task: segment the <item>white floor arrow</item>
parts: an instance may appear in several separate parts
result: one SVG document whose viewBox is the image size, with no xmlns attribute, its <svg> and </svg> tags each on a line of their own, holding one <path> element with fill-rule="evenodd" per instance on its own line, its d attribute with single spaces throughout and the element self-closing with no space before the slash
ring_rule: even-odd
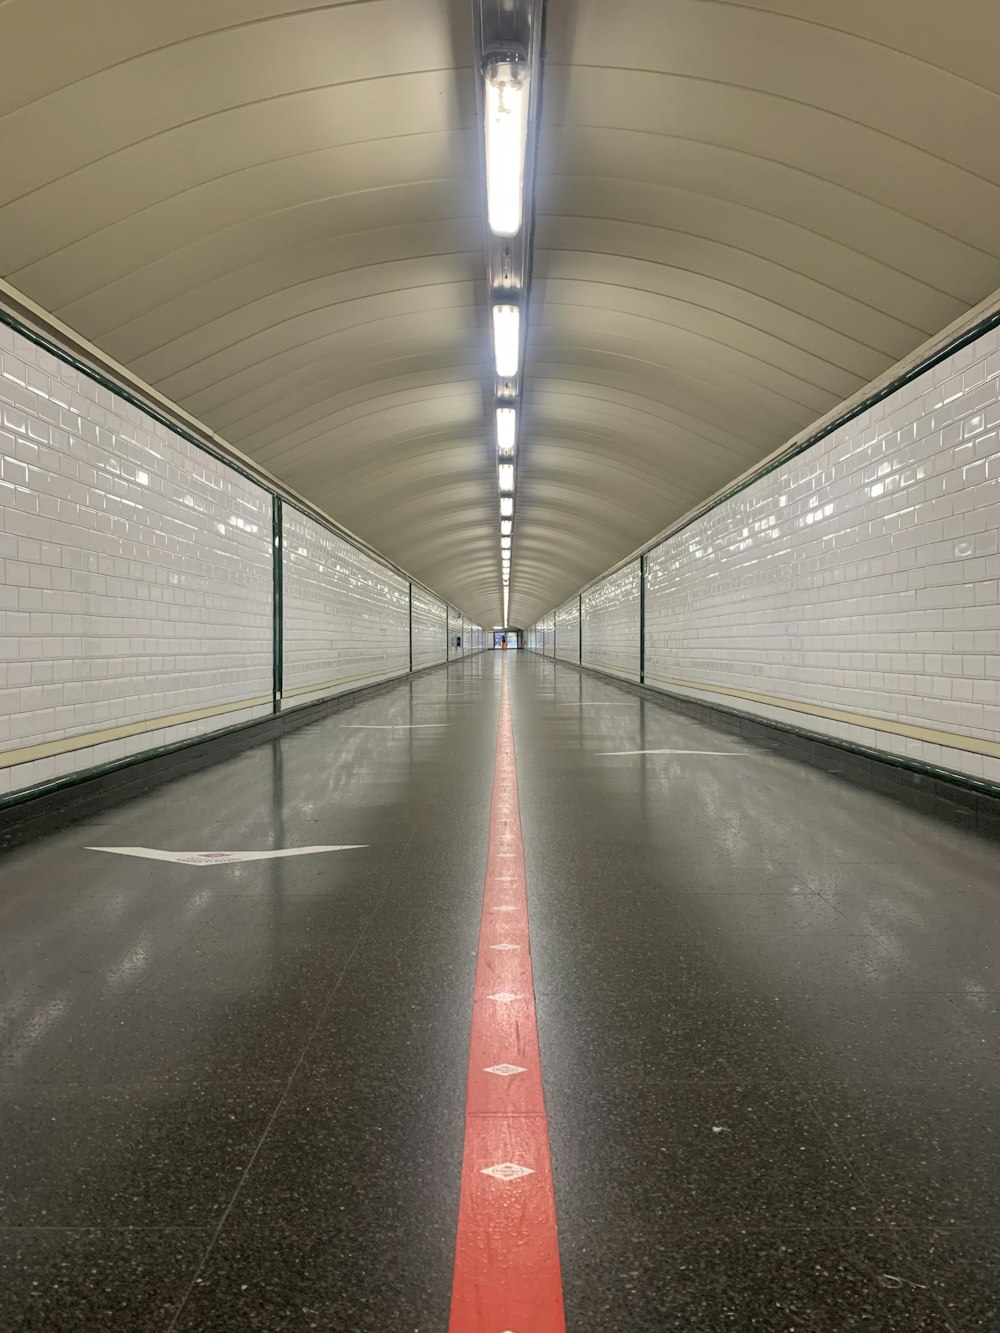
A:
<svg viewBox="0 0 1000 1333">
<path fill-rule="evenodd" d="M 369 845 L 330 845 L 259 851 L 202 852 L 186 851 L 175 852 L 143 847 L 90 847 L 86 849 L 122 855 L 192 865 L 218 865 L 347 850 L 362 849 Z"/>
<path fill-rule="evenodd" d="M 729 757 L 750 755 L 754 752 L 731 752 L 676 749 L 647 749 L 641 750 L 614 752 L 595 752 L 597 757 L 613 757 L 648 754 L 672 754 L 695 755 L 717 755 Z"/>
</svg>

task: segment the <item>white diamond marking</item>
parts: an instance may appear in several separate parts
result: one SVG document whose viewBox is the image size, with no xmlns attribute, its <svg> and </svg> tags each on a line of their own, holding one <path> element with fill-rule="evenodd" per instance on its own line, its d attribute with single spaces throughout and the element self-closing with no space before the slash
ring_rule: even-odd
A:
<svg viewBox="0 0 1000 1333">
<path fill-rule="evenodd" d="M 520 1067 L 507 1063 L 503 1063 L 497 1065 L 485 1068 L 484 1071 L 496 1075 L 507 1077 L 526 1071 L 525 1067 Z"/>
<path fill-rule="evenodd" d="M 519 950 L 520 946 L 509 942 L 504 942 L 489 946 L 491 949 L 501 951 L 514 951 Z"/>
<path fill-rule="evenodd" d="M 505 1162 L 481 1169 L 481 1173 L 489 1175 L 498 1180 L 507 1183 L 534 1173 L 533 1168 L 528 1168 L 516 1163 Z"/>
<path fill-rule="evenodd" d="M 521 998 L 520 993 L 500 992 L 486 996 L 490 999 L 502 1003 L 507 1003 Z"/>
</svg>

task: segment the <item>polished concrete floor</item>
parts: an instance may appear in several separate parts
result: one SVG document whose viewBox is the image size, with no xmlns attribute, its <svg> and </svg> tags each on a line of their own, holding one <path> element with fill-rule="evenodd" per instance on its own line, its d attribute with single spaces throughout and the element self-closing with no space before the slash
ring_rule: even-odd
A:
<svg viewBox="0 0 1000 1333">
<path fill-rule="evenodd" d="M 501 666 L 511 678 L 541 1044 L 569 1333 L 686 1333 L 1000 1329 L 1000 857 L 995 844 L 535 656 L 489 654 L 418 678 L 310 726 L 54 831 L 0 857 L 0 1329 L 64 1333 L 243 1333 L 247 1330 L 444 1333 L 455 1238 L 472 986 L 482 894 Z M 111 845 L 202 851 L 304 847 L 363 843 L 359 849 L 232 864 L 188 865 L 87 850 Z"/>
</svg>

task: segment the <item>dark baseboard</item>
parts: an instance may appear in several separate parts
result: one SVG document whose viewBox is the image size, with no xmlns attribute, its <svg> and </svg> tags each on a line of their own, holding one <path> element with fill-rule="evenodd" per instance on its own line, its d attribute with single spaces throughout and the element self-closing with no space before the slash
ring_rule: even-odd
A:
<svg viewBox="0 0 1000 1333">
<path fill-rule="evenodd" d="M 791 726 L 766 720 L 724 705 L 707 703 L 652 686 L 640 684 L 570 660 L 546 657 L 542 659 L 588 674 L 667 709 L 768 747 L 838 778 L 866 788 L 986 836 L 1000 840 L 1000 787 L 945 770 L 935 768 Z"/>
<path fill-rule="evenodd" d="M 10 847 L 78 821 L 107 806 L 110 797 L 116 804 L 144 794 L 154 787 L 224 760 L 245 749 L 263 744 L 369 698 L 407 686 L 415 678 L 470 659 L 464 658 L 420 668 L 410 673 L 289 708 L 287 711 L 247 722 L 204 737 L 193 738 L 61 779 L 34 790 L 15 794 L 15 802 L 0 810 L 0 848 Z"/>
</svg>

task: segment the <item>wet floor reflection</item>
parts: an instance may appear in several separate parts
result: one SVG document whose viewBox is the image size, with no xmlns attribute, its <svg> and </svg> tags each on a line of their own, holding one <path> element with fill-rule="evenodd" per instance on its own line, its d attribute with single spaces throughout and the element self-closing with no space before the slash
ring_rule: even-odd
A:
<svg viewBox="0 0 1000 1333">
<path fill-rule="evenodd" d="M 884 797 L 566 668 L 530 657 L 514 693 L 540 1025 L 569 1314 L 583 1328 L 592 1309 L 615 1310 L 616 1329 L 728 1327 L 725 1312 L 785 1309 L 802 1328 L 988 1328 L 1000 1296 L 1000 1252 L 988 1240 L 1000 1222 L 996 1113 L 1000 1095 L 1000 857 L 994 844 Z M 746 755 L 605 753 L 654 749 L 748 751 Z M 815 1284 L 816 1262 L 836 1280 Z"/>
</svg>

